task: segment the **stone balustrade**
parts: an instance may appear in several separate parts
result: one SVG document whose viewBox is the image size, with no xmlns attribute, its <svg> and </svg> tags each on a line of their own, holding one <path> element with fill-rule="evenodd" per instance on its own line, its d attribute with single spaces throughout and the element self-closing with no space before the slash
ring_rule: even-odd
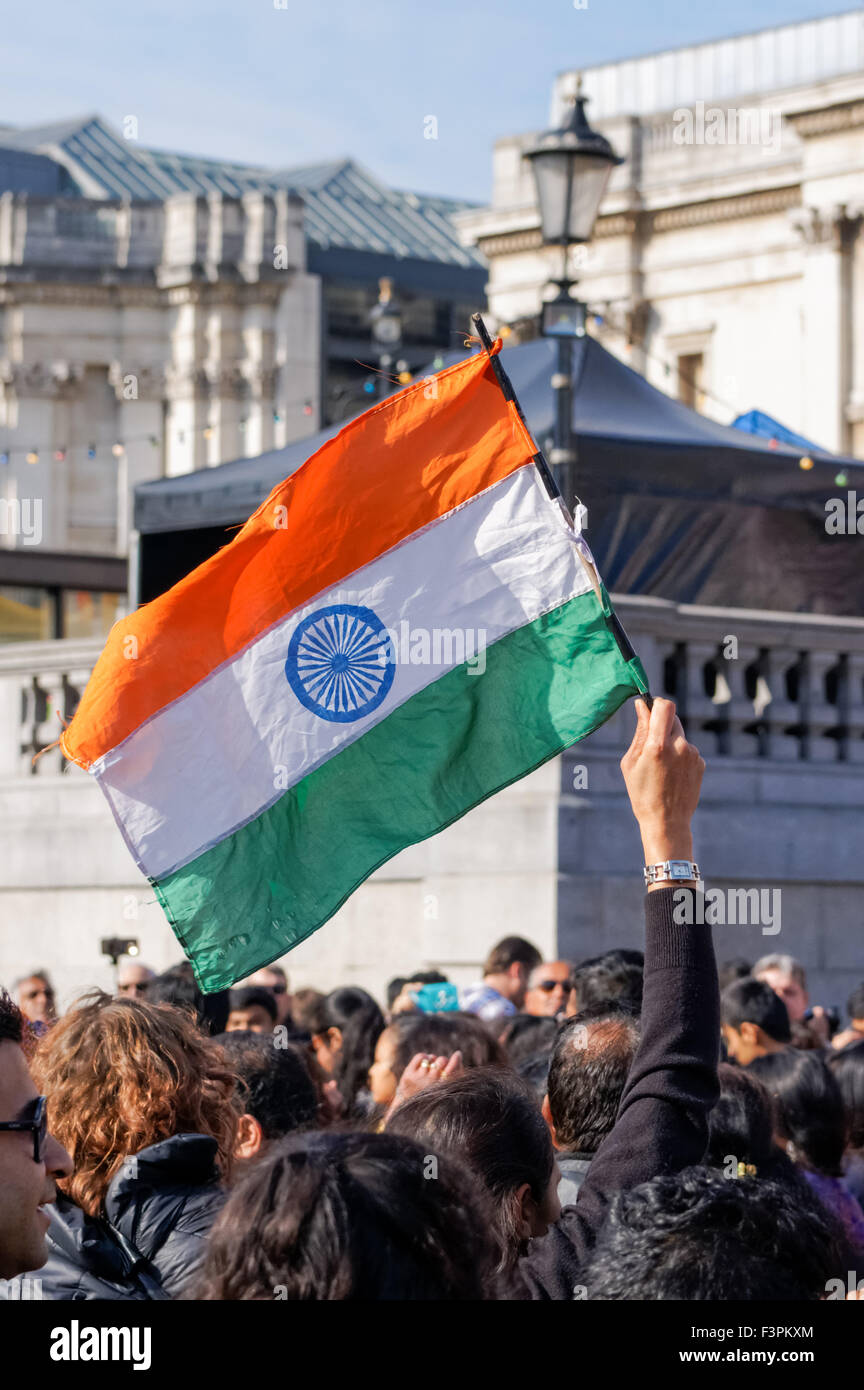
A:
<svg viewBox="0 0 864 1390">
<path fill-rule="evenodd" d="M 617 612 L 645 666 L 652 693 L 675 699 L 688 733 L 708 759 L 768 759 L 776 763 L 864 764 L 864 619 L 759 612 L 680 605 L 657 599 L 621 596 L 616 599 Z M 101 648 L 99 642 L 66 640 L 0 646 L 0 778 L 62 775 L 68 768 L 56 743 L 64 724 L 71 718 Z M 593 737 L 597 745 L 626 746 L 630 715 L 623 711 Z"/>
</svg>

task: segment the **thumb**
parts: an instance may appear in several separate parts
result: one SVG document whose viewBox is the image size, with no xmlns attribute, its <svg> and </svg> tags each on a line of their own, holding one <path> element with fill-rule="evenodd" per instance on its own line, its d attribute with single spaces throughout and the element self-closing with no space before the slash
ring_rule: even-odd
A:
<svg viewBox="0 0 864 1390">
<path fill-rule="evenodd" d="M 448 1078 L 458 1074 L 462 1068 L 462 1052 L 457 1050 L 451 1056 L 442 1074 L 442 1079 Z"/>
</svg>

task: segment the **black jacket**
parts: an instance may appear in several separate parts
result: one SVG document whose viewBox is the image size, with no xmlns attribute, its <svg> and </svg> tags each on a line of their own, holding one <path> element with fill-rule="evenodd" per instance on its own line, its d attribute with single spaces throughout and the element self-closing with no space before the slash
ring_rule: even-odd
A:
<svg viewBox="0 0 864 1390">
<path fill-rule="evenodd" d="M 181 1134 L 146 1148 L 128 1160 L 112 1180 L 105 1196 L 104 1218 L 88 1216 L 62 1193 L 54 1206 L 47 1238 L 48 1260 L 45 1266 L 27 1277 L 41 1281 L 42 1298 L 56 1300 L 174 1298 L 184 1292 L 203 1258 L 205 1239 L 225 1199 L 216 1166 L 217 1144 L 212 1138 L 197 1134 Z"/>
</svg>

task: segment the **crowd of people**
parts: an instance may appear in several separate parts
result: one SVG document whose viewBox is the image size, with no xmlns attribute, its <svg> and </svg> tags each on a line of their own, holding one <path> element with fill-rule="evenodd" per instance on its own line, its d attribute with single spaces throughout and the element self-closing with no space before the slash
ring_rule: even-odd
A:
<svg viewBox="0 0 864 1390">
<path fill-rule="evenodd" d="M 357 986 L 292 992 L 285 971 L 274 963 L 222 994 L 202 995 L 186 962 L 158 975 L 137 960 L 119 966 L 115 995 L 94 991 L 61 1015 L 49 976 L 39 968 L 0 994 L 0 1298 L 15 1298 L 15 1280 L 37 1277 L 47 1299 L 349 1300 L 821 1300 L 864 1284 L 864 984 L 848 1000 L 848 1025 L 809 1001 L 803 967 L 785 954 L 716 964 L 710 926 L 681 924 L 673 910 L 676 893 L 700 891 L 697 881 L 651 884 L 646 893 L 644 951 L 613 949 L 579 963 L 545 961 L 529 940 L 509 935 L 492 948 L 477 982 L 460 991 L 438 971 L 414 970 L 392 981 L 381 1004 Z M 637 704 L 637 730 L 621 766 L 648 864 L 692 860 L 692 826 L 704 765 L 666 700 Z"/>
</svg>

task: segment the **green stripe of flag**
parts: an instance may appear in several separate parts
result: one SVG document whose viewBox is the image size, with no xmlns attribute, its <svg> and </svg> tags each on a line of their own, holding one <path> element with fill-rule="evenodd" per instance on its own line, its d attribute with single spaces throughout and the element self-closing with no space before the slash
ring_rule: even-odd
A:
<svg viewBox="0 0 864 1390">
<path fill-rule="evenodd" d="M 486 672 L 472 675 L 467 663 L 449 671 L 298 783 L 258 817 L 153 886 L 205 992 L 224 988 L 295 946 L 328 920 L 367 876 L 402 849 L 435 834 L 496 791 L 518 779 L 597 728 L 629 698 L 648 688 L 638 659 L 624 662 L 594 592 L 580 596 L 486 648 Z"/>
</svg>

